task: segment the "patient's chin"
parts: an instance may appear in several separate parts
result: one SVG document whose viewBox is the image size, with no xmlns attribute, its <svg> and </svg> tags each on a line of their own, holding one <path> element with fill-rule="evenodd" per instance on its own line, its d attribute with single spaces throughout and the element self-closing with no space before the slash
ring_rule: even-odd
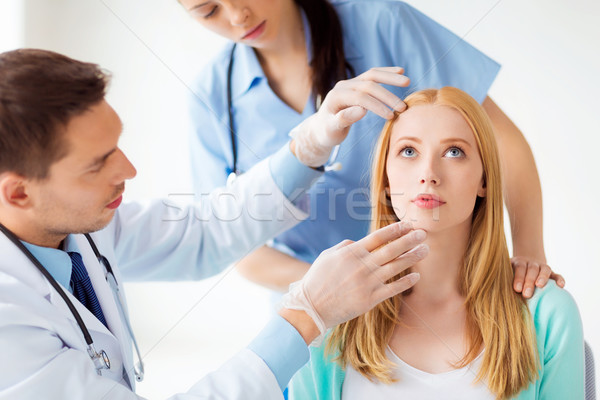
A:
<svg viewBox="0 0 600 400">
<path fill-rule="evenodd" d="M 445 227 L 442 221 L 430 217 L 432 216 L 423 216 L 419 218 L 405 218 L 404 221 L 410 222 L 414 230 L 415 229 L 419 229 L 429 233 L 438 232 L 446 228 Z"/>
</svg>

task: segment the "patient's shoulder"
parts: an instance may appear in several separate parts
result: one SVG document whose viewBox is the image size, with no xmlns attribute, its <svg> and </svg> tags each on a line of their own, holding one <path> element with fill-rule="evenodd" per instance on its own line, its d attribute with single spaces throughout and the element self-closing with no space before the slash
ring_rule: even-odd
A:
<svg viewBox="0 0 600 400">
<path fill-rule="evenodd" d="M 549 280 L 546 286 L 542 288 L 536 288 L 534 295 L 528 302 L 528 306 L 532 313 L 537 312 L 542 312 L 551 309 L 555 311 L 564 310 L 570 310 L 577 308 L 575 301 L 572 296 L 568 291 L 557 286 L 556 282 L 553 280 Z"/>
<path fill-rule="evenodd" d="M 581 320 L 578 308 L 574 299 L 567 290 L 559 288 L 553 280 L 550 280 L 544 288 L 537 288 L 532 298 L 527 302 L 538 334 L 548 330 L 552 330 L 554 326 L 559 326 L 563 328 L 568 327 L 572 329 L 580 330 L 581 325 Z"/>
</svg>

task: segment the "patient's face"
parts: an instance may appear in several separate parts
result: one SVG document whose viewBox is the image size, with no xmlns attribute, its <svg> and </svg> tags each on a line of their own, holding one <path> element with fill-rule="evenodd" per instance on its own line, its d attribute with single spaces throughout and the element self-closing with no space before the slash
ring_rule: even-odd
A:
<svg viewBox="0 0 600 400">
<path fill-rule="evenodd" d="M 395 213 L 399 219 L 412 222 L 415 227 L 431 232 L 441 231 L 459 226 L 470 226 L 476 197 L 485 195 L 482 163 L 475 139 L 470 127 L 458 111 L 446 106 L 421 105 L 412 107 L 400 115 L 392 128 L 388 158 L 386 162 L 390 194 Z"/>
</svg>

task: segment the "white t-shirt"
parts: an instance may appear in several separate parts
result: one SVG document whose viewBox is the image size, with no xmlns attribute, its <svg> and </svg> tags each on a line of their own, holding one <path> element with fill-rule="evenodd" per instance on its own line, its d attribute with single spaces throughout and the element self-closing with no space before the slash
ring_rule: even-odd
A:
<svg viewBox="0 0 600 400">
<path fill-rule="evenodd" d="M 372 382 L 351 367 L 347 368 L 342 390 L 342 400 L 389 399 L 404 399 L 435 400 L 445 399 L 476 400 L 489 399 L 493 400 L 497 397 L 490 392 L 485 383 L 481 382 L 474 384 L 482 359 L 483 352 L 470 364 L 463 368 L 437 374 L 428 373 L 413 367 L 402 360 L 388 347 L 386 352 L 389 359 L 397 365 L 392 375 L 399 381 L 391 384 L 385 384 L 378 382 Z"/>
</svg>

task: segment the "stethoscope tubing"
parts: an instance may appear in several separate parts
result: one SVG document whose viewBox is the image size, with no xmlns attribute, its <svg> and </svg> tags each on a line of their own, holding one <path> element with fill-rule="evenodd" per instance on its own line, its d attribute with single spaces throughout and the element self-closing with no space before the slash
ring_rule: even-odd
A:
<svg viewBox="0 0 600 400">
<path fill-rule="evenodd" d="M 60 286 L 60 285 L 35 257 L 11 231 L 2 224 L 0 222 L 0 229 L 11 242 L 30 260 L 48 281 L 51 285 L 59 294 L 65 302 L 80 328 L 82 332 L 87 345 L 89 346 L 93 344 L 93 341 L 89 332 L 79 313 L 64 291 Z"/>
<path fill-rule="evenodd" d="M 236 132 L 234 124 L 232 93 L 232 79 L 234 60 L 234 56 L 237 45 L 238 44 L 234 42 L 231 49 L 227 71 L 227 83 L 226 87 L 227 91 L 227 99 L 228 125 L 230 136 L 230 141 L 232 156 L 232 167 L 228 172 L 227 185 L 231 184 L 241 172 L 239 171 L 237 166 L 238 162 L 238 157 L 236 136 Z M 333 151 L 333 154 L 330 158 L 331 165 L 323 167 L 325 171 L 335 171 L 341 169 L 341 163 L 333 163 L 337 158 L 340 145 L 336 145 Z M 320 94 L 316 99 L 315 109 L 319 110 L 322 100 Z"/>
<path fill-rule="evenodd" d="M 227 73 L 227 101 L 228 119 L 229 127 L 230 139 L 233 161 L 232 169 L 228 173 L 237 175 L 239 172 L 237 169 L 237 150 L 236 133 L 234 125 L 233 111 L 232 96 L 232 75 L 234 59 L 234 53 L 237 45 L 238 44 L 234 42 L 231 50 Z"/>
<path fill-rule="evenodd" d="M 110 369 L 110 360 L 104 350 L 96 351 L 91 335 L 79 313 L 69 298 L 64 290 L 60 285 L 40 262 L 24 245 L 16 236 L 13 232 L 0 223 L 0 230 L 37 268 L 61 297 L 64 301 L 75 319 L 86 341 L 88 354 L 94 363 L 99 375 L 102 368 Z M 114 294 L 116 289 L 117 300 L 120 306 L 122 317 L 128 330 L 136 351 L 139 360 L 137 369 L 134 365 L 135 378 L 139 382 L 143 381 L 144 374 L 144 368 L 139 348 L 131 327 L 129 320 L 125 314 L 117 283 L 111 266 L 107 259 L 100 253 L 96 245 L 90 235 L 86 232 L 85 236 L 99 262 L 104 265 L 107 272 L 107 281 L 109 276 L 114 282 L 110 285 Z"/>
</svg>

